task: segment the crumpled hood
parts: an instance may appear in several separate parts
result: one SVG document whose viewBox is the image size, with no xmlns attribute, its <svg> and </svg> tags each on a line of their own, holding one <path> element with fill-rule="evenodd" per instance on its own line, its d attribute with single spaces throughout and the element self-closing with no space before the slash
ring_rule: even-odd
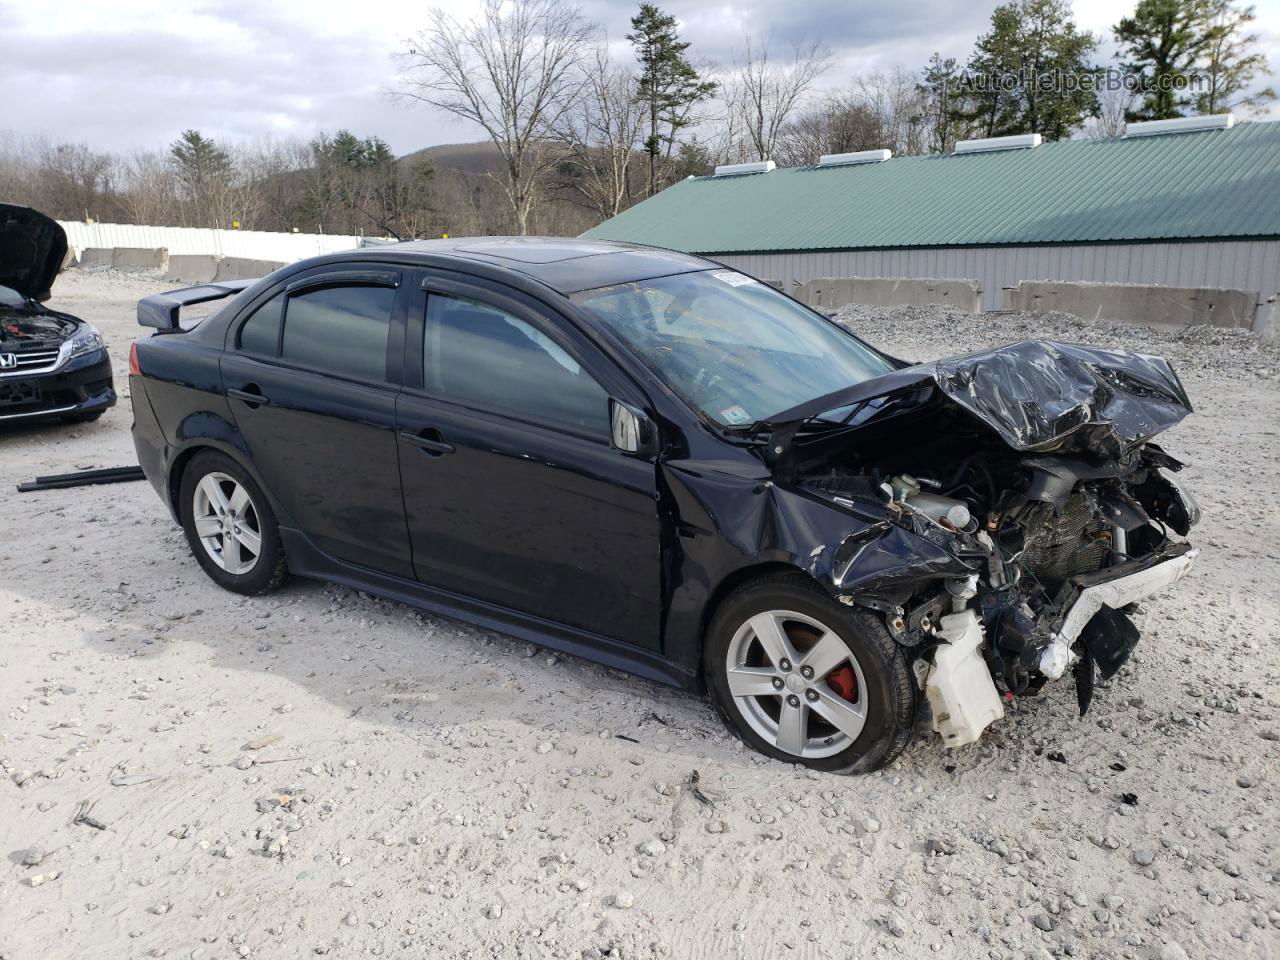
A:
<svg viewBox="0 0 1280 960">
<path fill-rule="evenodd" d="M 54 280 L 61 269 L 67 250 L 66 232 L 56 221 L 30 208 L 0 203 L 0 286 L 5 286 L 32 300 L 43 301 L 49 298 Z"/>
<path fill-rule="evenodd" d="M 1019 451 L 1045 451 L 1071 440 L 1074 447 L 1113 452 L 1149 438 L 1179 423 L 1192 409 L 1188 396 L 1168 361 L 1155 356 L 1046 341 L 1025 341 L 928 365 L 936 384 L 947 396 L 996 430 L 1009 446 Z"/>
<path fill-rule="evenodd" d="M 1165 359 L 1154 356 L 1046 341 L 1025 341 L 945 360 L 908 366 L 806 403 L 769 418 L 768 425 L 793 434 L 801 422 L 870 399 L 932 387 L 990 427 L 1014 450 L 1042 452 L 1067 448 L 1112 456 L 1177 424 L 1193 409 L 1179 378 Z"/>
</svg>

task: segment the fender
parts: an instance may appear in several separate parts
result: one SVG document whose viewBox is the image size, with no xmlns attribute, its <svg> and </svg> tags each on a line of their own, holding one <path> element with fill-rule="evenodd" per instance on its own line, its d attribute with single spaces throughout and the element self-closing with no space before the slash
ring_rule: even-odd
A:
<svg viewBox="0 0 1280 960">
<path fill-rule="evenodd" d="M 243 436 L 235 423 L 213 413 L 204 412 L 188 415 L 180 424 L 178 442 L 166 448 L 165 471 L 165 483 L 170 509 L 176 520 L 180 520 L 178 500 L 182 472 L 189 460 L 202 450 L 211 449 L 230 457 L 249 475 L 263 492 L 281 527 L 290 527 L 295 525 L 291 515 L 270 489 L 255 466 Z"/>
</svg>

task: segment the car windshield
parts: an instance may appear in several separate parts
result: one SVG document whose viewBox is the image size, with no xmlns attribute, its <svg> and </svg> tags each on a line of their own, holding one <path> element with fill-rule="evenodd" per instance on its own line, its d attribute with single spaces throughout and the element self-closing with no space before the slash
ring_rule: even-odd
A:
<svg viewBox="0 0 1280 960">
<path fill-rule="evenodd" d="M 587 290 L 571 297 L 622 339 L 687 403 L 723 427 L 748 426 L 802 403 L 891 371 L 893 366 L 850 335 L 766 285 L 737 272 L 722 269 L 675 275 Z"/>
</svg>

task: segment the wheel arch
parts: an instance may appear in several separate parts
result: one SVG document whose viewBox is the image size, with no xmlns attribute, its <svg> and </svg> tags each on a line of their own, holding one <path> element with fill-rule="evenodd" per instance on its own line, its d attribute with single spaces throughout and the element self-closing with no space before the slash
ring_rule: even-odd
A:
<svg viewBox="0 0 1280 960">
<path fill-rule="evenodd" d="M 193 459 L 202 452 L 213 451 L 227 456 L 248 473 L 267 498 L 270 506 L 278 521 L 284 525 L 287 514 L 281 512 L 279 504 L 244 450 L 235 445 L 214 437 L 202 436 L 193 438 L 176 453 L 170 463 L 167 476 L 166 489 L 170 507 L 175 517 L 181 517 L 180 493 L 183 475 Z"/>
</svg>

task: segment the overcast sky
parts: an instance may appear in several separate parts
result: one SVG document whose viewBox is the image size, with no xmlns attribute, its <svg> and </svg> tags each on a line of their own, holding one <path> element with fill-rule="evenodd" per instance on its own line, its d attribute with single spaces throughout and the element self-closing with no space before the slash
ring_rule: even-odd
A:
<svg viewBox="0 0 1280 960">
<path fill-rule="evenodd" d="M 189 3 L 173 0 L 0 0 L 0 131 L 86 143 L 98 149 L 160 148 L 189 126 L 219 138 L 242 140 L 274 135 L 307 137 L 345 127 L 360 135 L 381 135 L 400 154 L 433 144 L 481 139 L 478 131 L 422 108 L 401 106 L 385 96 L 397 75 L 393 56 L 422 24 L 430 4 L 411 0 L 236 0 Z M 667 0 L 658 5 L 679 17 L 693 54 L 726 62 L 745 31 L 772 35 L 777 48 L 819 37 L 831 50 L 836 66 L 824 82 L 833 87 L 857 73 L 900 65 L 916 70 L 934 50 L 964 59 L 998 0 L 792 0 L 785 4 L 755 0 L 720 3 Z M 1133 6 L 1131 0 L 1076 0 L 1077 23 L 1103 36 L 1110 54 L 1110 26 Z M 584 0 L 582 8 L 619 45 L 639 0 Z M 1260 0 L 1257 26 L 1274 67 L 1280 67 L 1280 0 Z M 461 13 L 472 5 L 462 0 L 446 0 L 441 5 Z"/>
</svg>

